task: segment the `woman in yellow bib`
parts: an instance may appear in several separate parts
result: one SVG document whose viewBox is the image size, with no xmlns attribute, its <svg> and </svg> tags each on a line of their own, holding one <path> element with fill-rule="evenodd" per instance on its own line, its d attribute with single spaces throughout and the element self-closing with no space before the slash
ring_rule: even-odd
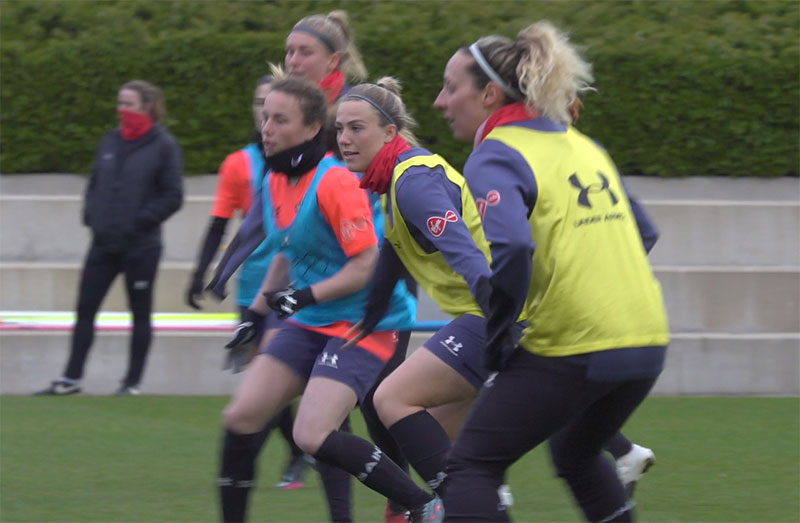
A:
<svg viewBox="0 0 800 523">
<path fill-rule="evenodd" d="M 393 287 L 406 270 L 438 305 L 454 319 L 429 339 L 379 385 L 375 395 L 379 415 L 417 472 L 437 492 L 442 493 L 445 458 L 469 408 L 484 382 L 491 374 L 484 361 L 485 330 L 483 310 L 488 310 L 489 282 L 488 245 L 481 227 L 479 210 L 462 176 L 441 157 L 418 146 L 411 130 L 414 124 L 401 99 L 399 83 L 392 78 L 383 78 L 376 84 L 360 84 L 342 98 L 337 115 L 336 128 L 340 149 L 351 170 L 362 172 L 362 186 L 384 196 L 385 237 L 375 283 L 357 339 L 371 332 L 386 310 Z M 622 446 L 633 447 L 623 435 L 613 437 Z M 522 332 L 521 324 L 516 327 L 518 334 Z"/>
<path fill-rule="evenodd" d="M 488 375 L 483 363 L 484 328 L 479 296 L 488 297 L 489 286 L 488 245 L 483 235 L 477 208 L 462 176 L 441 157 L 418 146 L 411 130 L 414 124 L 399 95 L 399 83 L 394 78 L 382 78 L 377 84 L 356 85 L 340 99 L 336 122 L 337 140 L 342 156 L 351 170 L 362 173 L 361 186 L 381 195 L 385 215 L 384 236 L 374 286 L 355 340 L 369 334 L 386 312 L 392 290 L 406 270 L 438 305 L 455 318 L 417 350 L 378 386 L 374 399 L 378 414 L 420 476 L 436 491 L 440 492 L 446 453 L 472 401 Z"/>
<path fill-rule="evenodd" d="M 453 54 L 444 72 L 444 86 L 433 105 L 444 112 L 455 138 L 473 141 L 475 148 L 464 167 L 464 176 L 479 208 L 492 259 L 486 326 L 486 363 L 499 373 L 488 381 L 475 404 L 447 460 L 448 485 L 444 500 L 449 521 L 500 521 L 510 518 L 498 494 L 509 466 L 534 447 L 548 439 L 554 464 L 589 521 L 630 521 L 633 508 L 610 462 L 601 452 L 648 393 L 662 369 L 669 336 L 660 288 L 651 270 L 637 225 L 643 218 L 628 198 L 614 163 L 603 149 L 571 126 L 570 108 L 580 93 L 591 89 L 591 66 L 580 57 L 564 34 L 545 21 L 524 28 L 514 40 L 497 36 L 485 37 Z M 520 338 L 515 330 L 519 318 L 527 324 Z"/>
</svg>

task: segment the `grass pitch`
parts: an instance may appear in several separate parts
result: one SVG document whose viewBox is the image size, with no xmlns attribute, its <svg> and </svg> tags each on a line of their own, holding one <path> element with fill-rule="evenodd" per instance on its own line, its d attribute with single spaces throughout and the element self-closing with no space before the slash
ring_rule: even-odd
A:
<svg viewBox="0 0 800 523">
<path fill-rule="evenodd" d="M 0 521 L 58 522 L 77 521 L 129 522 L 210 522 L 218 520 L 215 484 L 220 431 L 219 414 L 227 399 L 218 397 L 5 397 L 0 398 Z M 654 449 L 658 462 L 636 489 L 638 516 L 641 521 L 731 522 L 800 522 L 800 400 L 796 398 L 649 398 L 624 428 L 630 439 Z M 286 492 L 273 487 L 286 461 L 286 445 L 275 432 L 259 460 L 259 484 L 251 495 L 250 521 L 293 522 L 326 521 L 326 513 L 318 477 L 310 472 L 305 488 Z M 562 483 L 554 477 L 544 448 L 535 449 L 511 469 L 509 478 L 515 503 L 510 515 L 517 521 L 576 521 L 581 519 Z M 382 521 L 384 499 L 354 481 L 354 518 L 360 522 Z M 356 433 L 366 434 L 358 412 L 351 417 Z"/>
</svg>

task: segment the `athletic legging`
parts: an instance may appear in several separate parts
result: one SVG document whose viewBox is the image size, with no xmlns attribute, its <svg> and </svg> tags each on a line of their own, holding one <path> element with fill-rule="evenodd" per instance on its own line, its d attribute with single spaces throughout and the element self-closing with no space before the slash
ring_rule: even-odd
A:
<svg viewBox="0 0 800 523">
<path fill-rule="evenodd" d="M 64 377 L 77 380 L 82 377 L 86 360 L 94 338 L 94 322 L 100 306 L 116 276 L 120 273 L 124 274 L 129 307 L 133 317 L 133 327 L 131 339 L 128 371 L 123 381 L 124 386 L 134 386 L 140 384 L 152 337 L 151 318 L 154 284 L 162 249 L 160 245 L 156 245 L 119 252 L 109 252 L 92 244 L 86 257 L 81 276 L 77 306 L 77 317 L 72 336 L 71 350 Z"/>
<path fill-rule="evenodd" d="M 519 349 L 506 368 L 483 387 L 447 460 L 448 484 L 444 500 L 448 521 L 510 521 L 506 506 L 498 502 L 498 488 L 504 483 L 507 469 L 522 456 L 545 440 L 549 440 L 551 457 L 557 474 L 565 480 L 588 521 L 630 521 L 632 507 L 611 463 L 602 453 L 604 445 L 616 433 L 647 395 L 656 377 L 615 381 L 594 381 L 587 378 L 586 367 L 575 364 L 576 357 L 543 357 Z"/>
</svg>

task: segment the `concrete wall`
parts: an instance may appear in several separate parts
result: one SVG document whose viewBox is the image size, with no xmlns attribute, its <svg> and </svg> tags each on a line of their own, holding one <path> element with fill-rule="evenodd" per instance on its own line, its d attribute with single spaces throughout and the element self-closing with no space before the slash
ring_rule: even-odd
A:
<svg viewBox="0 0 800 523">
<path fill-rule="evenodd" d="M 659 394 L 739 394 L 800 395 L 800 180 L 792 178 L 764 180 L 698 177 L 683 179 L 626 178 L 627 187 L 643 202 L 662 233 L 650 257 L 664 292 L 673 338 L 666 369 L 654 391 Z M 0 176 L 0 310 L 73 310 L 80 267 L 90 237 L 79 221 L 84 177 L 71 175 Z M 225 334 L 182 334 L 159 332 L 156 336 L 143 390 L 159 394 L 229 394 L 238 379 L 219 371 Z M 186 178 L 187 198 L 183 208 L 164 226 L 165 252 L 157 283 L 156 310 L 164 312 L 189 311 L 183 303 L 183 292 L 207 223 L 215 176 Z M 69 347 L 67 333 L 0 332 L 0 393 L 24 394 L 41 387 L 60 373 Z M 127 357 L 127 334 L 100 333 L 87 369 L 85 386 L 89 393 L 109 393 L 116 387 Z M 102 309 L 121 312 L 127 308 L 121 281 L 116 281 Z M 427 297 L 420 298 L 419 320 L 440 319 L 445 317 Z M 209 299 L 205 301 L 208 312 L 235 310 L 230 299 L 220 305 Z M 229 224 L 228 238 L 232 237 L 237 224 Z M 421 332 L 415 338 L 419 343 L 427 336 Z"/>
<path fill-rule="evenodd" d="M 797 396 L 800 392 L 798 347 L 800 336 L 742 335 L 676 335 L 669 349 L 665 370 L 654 388 L 654 395 L 752 395 Z M 145 394 L 210 395 L 227 395 L 234 390 L 242 377 L 221 369 L 224 352 L 223 346 L 230 337 L 224 333 L 188 333 L 162 332 L 155 335 L 142 388 Z M 28 394 L 44 387 L 62 372 L 68 354 L 69 334 L 64 332 L 37 333 L 0 331 L 0 394 Z M 104 332 L 98 334 L 86 368 L 83 387 L 86 394 L 109 394 L 116 390 L 126 370 L 129 338 L 127 333 Z M 414 333 L 409 348 L 412 352 L 429 337 L 429 333 Z"/>
</svg>

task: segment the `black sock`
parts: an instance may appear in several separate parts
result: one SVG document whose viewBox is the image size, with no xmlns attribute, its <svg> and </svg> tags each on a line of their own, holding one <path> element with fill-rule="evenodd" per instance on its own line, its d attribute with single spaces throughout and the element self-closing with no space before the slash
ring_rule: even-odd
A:
<svg viewBox="0 0 800 523">
<path fill-rule="evenodd" d="M 255 479 L 255 461 L 266 435 L 265 431 L 252 434 L 238 434 L 226 429 L 222 449 L 220 472 L 218 482 L 222 515 L 224 522 L 243 522 L 245 518 L 247 505 L 247 497 Z"/>
<path fill-rule="evenodd" d="M 317 468 L 322 482 L 328 508 L 330 520 L 334 523 L 345 523 L 352 522 L 352 477 L 348 471 L 331 464 L 318 461 Z M 349 417 L 346 417 L 339 430 L 349 434 L 350 431 Z"/>
<path fill-rule="evenodd" d="M 334 523 L 348 523 L 353 521 L 351 511 L 352 502 L 351 501 L 351 476 L 349 472 L 329 463 L 325 463 L 318 460 L 317 467 L 323 486 L 329 513 L 330 521 Z"/>
<path fill-rule="evenodd" d="M 608 441 L 605 448 L 614 458 L 616 460 L 623 456 L 632 450 L 632 443 L 620 432 L 616 432 Z"/>
<path fill-rule="evenodd" d="M 320 461 L 334 465 L 346 470 L 367 486 L 388 498 L 396 501 L 411 509 L 418 508 L 432 499 L 432 495 L 418 487 L 398 466 L 382 453 L 380 449 L 369 442 L 355 435 L 339 431 L 333 431 L 325 440 L 315 456 Z"/>
<path fill-rule="evenodd" d="M 370 439 L 391 459 L 402 469 L 407 472 L 409 467 L 408 461 L 402 452 L 396 440 L 380 420 L 373 403 L 373 391 L 370 391 L 360 407 Z"/>
<path fill-rule="evenodd" d="M 421 410 L 398 421 L 390 427 L 389 431 L 398 443 L 402 452 L 406 457 L 414 469 L 431 488 L 443 498 L 443 480 L 445 476 L 444 471 L 446 458 L 451 446 L 449 438 L 440 424 L 425 410 Z"/>
<path fill-rule="evenodd" d="M 634 521 L 634 506 L 633 502 L 629 502 L 626 506 L 621 509 L 616 513 L 609 519 L 605 520 L 609 523 L 628 523 Z"/>
</svg>

